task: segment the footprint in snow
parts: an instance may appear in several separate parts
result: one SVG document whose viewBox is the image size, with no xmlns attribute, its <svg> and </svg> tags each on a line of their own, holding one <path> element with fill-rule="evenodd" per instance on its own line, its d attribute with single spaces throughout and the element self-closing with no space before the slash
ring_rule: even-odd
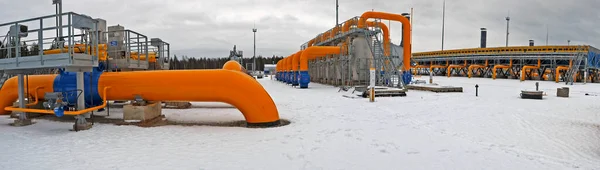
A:
<svg viewBox="0 0 600 170">
<path fill-rule="evenodd" d="M 442 150 L 438 150 L 438 152 L 448 152 L 450 150 L 446 149 L 440 149 Z"/>
<path fill-rule="evenodd" d="M 414 152 L 408 152 L 406 153 L 410 155 L 413 154 L 419 154 L 421 152 L 412 151 Z"/>
</svg>

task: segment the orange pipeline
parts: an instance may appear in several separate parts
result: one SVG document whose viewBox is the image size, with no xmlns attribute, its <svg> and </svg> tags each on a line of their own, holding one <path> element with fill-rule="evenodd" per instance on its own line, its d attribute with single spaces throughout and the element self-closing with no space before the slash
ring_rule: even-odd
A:
<svg viewBox="0 0 600 170">
<path fill-rule="evenodd" d="M 464 64 L 462 65 L 449 65 L 447 68 L 447 76 L 450 77 L 451 77 L 451 72 L 453 68 L 465 68 L 467 65 L 467 60 L 464 60 Z"/>
<path fill-rule="evenodd" d="M 509 64 L 508 66 L 504 65 L 495 65 L 492 70 L 492 78 L 495 79 L 496 79 L 497 75 L 497 69 L 501 69 L 512 68 L 513 63 L 512 60 L 513 59 L 510 59 Z"/>
<path fill-rule="evenodd" d="M 411 50 L 411 28 L 410 21 L 405 17 L 401 15 L 381 12 L 374 12 L 370 11 L 362 14 L 358 23 L 358 27 L 360 28 L 364 28 L 366 24 L 367 19 L 371 18 L 375 18 L 391 20 L 402 22 L 404 43 L 403 52 L 403 61 L 404 69 L 405 71 L 409 71 L 411 67 L 410 63 L 411 55 L 412 55 Z"/>
<path fill-rule="evenodd" d="M 300 57 L 302 53 L 305 50 L 302 50 L 292 55 L 292 70 L 293 72 L 297 72 L 299 69 L 300 62 L 298 61 L 300 61 Z"/>
<path fill-rule="evenodd" d="M 340 54 L 341 49 L 340 47 L 328 46 L 314 46 L 316 47 L 311 47 L 304 50 L 301 55 L 300 58 L 300 71 L 307 71 L 308 69 L 308 60 L 316 58 L 317 56 L 321 56 L 331 54 Z"/>
<path fill-rule="evenodd" d="M 481 65 L 473 64 L 468 67 L 468 78 L 471 78 L 472 76 L 472 70 L 476 68 L 483 68 L 488 67 L 488 60 L 485 60 L 485 65 Z"/>
<path fill-rule="evenodd" d="M 309 47 L 313 46 L 313 45 L 315 41 L 314 37 L 313 39 L 312 39 L 308 42 L 307 47 Z"/>
<path fill-rule="evenodd" d="M 345 33 L 349 31 L 351 26 L 356 24 L 356 20 L 355 19 L 351 19 L 351 20 L 346 21 L 343 26 L 342 29 L 342 33 Z"/>
<path fill-rule="evenodd" d="M 332 30 L 332 31 L 329 38 L 332 39 L 339 33 L 340 29 L 340 27 L 336 25 Z"/>
<path fill-rule="evenodd" d="M 57 75 L 31 75 L 27 77 L 29 78 L 25 78 L 25 84 L 29 84 L 31 88 L 24 90 L 27 91 L 34 91 L 38 94 L 38 98 L 44 98 L 44 95 L 49 92 L 53 92 L 53 87 L 54 81 Z M 14 105 L 13 104 L 18 98 L 18 81 L 16 76 L 7 80 L 4 84 L 0 90 L 0 115 L 10 114 L 4 108 Z"/>
<path fill-rule="evenodd" d="M 572 60 L 570 60 L 568 68 L 567 66 L 558 66 L 556 69 L 556 73 L 555 80 L 557 84 L 559 82 L 560 72 L 563 70 L 567 70 L 571 68 L 572 66 Z"/>
<path fill-rule="evenodd" d="M 241 64 L 236 61 L 232 60 L 229 61 L 228 61 L 223 65 L 223 69 L 228 70 L 232 70 L 236 71 L 245 72 L 245 70 Z"/>
<path fill-rule="evenodd" d="M 538 64 L 536 66 L 532 66 L 528 65 L 527 66 L 523 66 L 521 76 L 521 81 L 524 81 L 525 79 L 525 73 L 530 69 L 539 69 L 541 65 L 541 59 L 538 59 Z"/>
<path fill-rule="evenodd" d="M 259 83 L 249 76 L 241 72 L 228 70 L 216 69 L 211 70 L 175 70 L 153 71 L 125 72 L 109 72 L 103 73 L 99 79 L 98 88 L 111 87 L 110 92 L 106 98 L 110 100 L 133 100 L 137 94 L 141 95 L 145 100 L 152 101 L 179 101 L 222 102 L 230 104 L 239 109 L 249 123 L 262 123 L 275 122 L 279 120 L 279 116 L 276 106 L 270 96 Z M 158 87 L 169 90 L 157 90 Z M 166 80 L 164 81 L 155 81 L 157 80 Z"/>
</svg>

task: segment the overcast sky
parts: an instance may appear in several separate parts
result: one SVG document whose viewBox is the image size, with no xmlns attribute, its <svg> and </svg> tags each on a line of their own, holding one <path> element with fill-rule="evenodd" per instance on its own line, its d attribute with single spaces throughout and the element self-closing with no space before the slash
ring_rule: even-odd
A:
<svg viewBox="0 0 600 170">
<path fill-rule="evenodd" d="M 158 37 L 170 43 L 175 54 L 193 57 L 226 57 L 234 44 L 245 53 L 244 57 L 251 57 L 253 41 L 252 27 L 256 22 L 257 34 L 257 55 L 270 56 L 274 55 L 286 56 L 299 50 L 300 45 L 335 25 L 335 0 L 82 0 L 64 0 L 63 11 L 71 11 L 107 20 L 109 26 L 118 24 L 151 37 Z M 597 9 L 600 5 L 600 0 L 446 0 L 445 49 L 472 48 L 479 46 L 480 27 L 488 28 L 488 47 L 505 45 L 506 17 L 509 12 L 511 16 L 509 46 L 527 45 L 529 39 L 535 40 L 536 45 L 546 45 L 546 30 L 549 29 L 549 45 L 563 45 L 570 39 L 572 44 L 588 44 L 600 48 L 600 13 Z M 414 8 L 413 25 L 413 52 L 441 50 L 442 0 L 339 0 L 340 6 L 339 16 L 340 22 L 371 10 L 394 13 L 410 12 L 410 7 Z M 51 4 L 52 0 L 0 0 L 0 23 L 35 17 L 54 13 L 54 8 Z M 401 38 L 401 24 L 392 22 L 391 27 L 392 42 L 398 44 Z"/>
</svg>

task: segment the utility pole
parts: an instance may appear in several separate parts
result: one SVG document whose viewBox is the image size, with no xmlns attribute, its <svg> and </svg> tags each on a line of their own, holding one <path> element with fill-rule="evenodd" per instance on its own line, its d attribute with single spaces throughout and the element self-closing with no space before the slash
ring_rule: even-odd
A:
<svg viewBox="0 0 600 170">
<path fill-rule="evenodd" d="M 256 70 L 256 36 L 257 28 L 256 30 L 255 25 L 253 29 L 252 28 L 254 35 L 254 47 L 253 62 L 253 68 L 252 66 L 253 73 L 253 75 Z"/>
<path fill-rule="evenodd" d="M 336 26 L 339 25 L 339 5 L 338 0 L 336 0 Z"/>
<path fill-rule="evenodd" d="M 442 28 L 442 38 L 441 49 L 443 52 L 444 48 L 444 35 L 445 29 L 444 31 L 445 27 L 445 0 L 443 2 L 443 13 Z"/>
<path fill-rule="evenodd" d="M 506 38 L 506 47 L 508 47 L 509 35 L 509 25 L 510 17 L 508 16 L 505 18 L 507 22 Z"/>
<path fill-rule="evenodd" d="M 547 29 L 546 40 L 546 46 L 548 46 L 549 34 L 549 29 L 547 25 L 546 24 Z"/>
</svg>

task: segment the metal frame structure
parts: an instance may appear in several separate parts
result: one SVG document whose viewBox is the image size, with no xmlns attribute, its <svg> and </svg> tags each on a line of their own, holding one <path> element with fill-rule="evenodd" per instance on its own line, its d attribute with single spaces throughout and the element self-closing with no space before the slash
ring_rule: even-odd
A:
<svg viewBox="0 0 600 170">
<path fill-rule="evenodd" d="M 0 85 L 3 85 L 10 75 L 17 75 L 19 108 L 25 109 L 26 107 L 26 97 L 25 77 L 30 74 L 34 74 L 55 69 L 61 69 L 72 72 L 77 72 L 76 77 L 76 83 L 77 89 L 81 89 L 81 93 L 77 100 L 76 109 L 81 111 L 85 109 L 83 72 L 91 72 L 93 68 L 98 66 L 98 39 L 98 21 L 90 17 L 72 12 L 62 13 L 61 1 L 56 1 L 57 7 L 57 14 L 0 24 L 0 31 L 4 31 L 9 32 L 4 36 L 0 36 L 2 40 L 0 47 L 0 71 L 2 74 Z M 19 118 L 13 125 L 22 126 L 32 124 L 31 120 L 27 118 L 26 113 L 20 111 Z M 83 126 L 88 125 L 84 118 L 89 115 L 86 113 L 76 116 L 77 120 L 74 127 Z M 34 36 L 29 36 L 30 33 L 38 33 Z M 43 50 L 48 46 L 50 50 Z M 68 21 L 63 24 L 63 20 Z"/>
<path fill-rule="evenodd" d="M 417 62 L 412 72 L 416 74 L 429 75 L 431 71 L 435 75 L 443 74 L 448 76 L 455 75 L 467 76 L 470 74 L 479 77 L 495 77 L 493 72 L 497 72 L 498 77 L 529 79 L 546 80 L 561 80 L 571 84 L 575 81 L 590 82 L 599 82 L 598 68 L 600 70 L 600 50 L 591 46 L 585 45 L 573 45 L 571 46 L 528 46 L 506 47 L 482 48 L 464 49 L 413 53 L 413 61 Z M 560 66 L 566 72 L 560 72 Z M 483 64 L 487 61 L 487 65 Z"/>
<path fill-rule="evenodd" d="M 165 42 L 159 38 L 152 38 L 150 41 L 151 46 L 149 46 L 149 50 L 150 52 L 154 52 L 156 55 L 156 61 L 154 62 L 150 61 L 151 64 L 150 69 L 158 70 L 162 69 L 167 71 L 170 67 L 169 60 L 170 62 L 170 44 L 166 42 Z"/>
<path fill-rule="evenodd" d="M 125 29 L 121 26 L 110 26 L 105 34 L 108 36 L 108 48 L 107 52 L 109 57 L 107 63 L 108 70 L 114 71 L 137 70 L 145 70 L 149 68 L 149 42 L 147 36 L 137 32 L 131 30 Z M 145 59 L 141 58 L 145 55 Z"/>
<path fill-rule="evenodd" d="M 309 62 L 309 73 L 311 76 L 311 81 L 338 86 L 368 86 L 370 81 L 370 69 L 371 65 L 376 68 L 376 80 L 378 86 L 403 87 L 401 72 L 400 67 L 403 63 L 399 56 L 402 54 L 402 48 L 390 42 L 390 49 L 389 56 L 385 56 L 383 47 L 381 26 L 380 28 L 376 23 L 374 27 L 366 28 L 357 28 L 355 24 L 346 32 L 339 31 L 335 33 L 333 28 L 325 32 L 336 34 L 329 37 L 323 38 L 321 34 L 314 38 L 314 46 L 343 46 L 342 51 L 340 55 L 331 55 L 318 58 Z M 368 43 L 368 47 L 357 47 L 352 42 L 357 38 L 366 39 Z M 355 17 L 341 23 L 353 22 L 357 23 L 359 17 Z M 369 56 L 363 56 L 358 52 L 363 50 L 369 50 Z M 309 42 L 306 42 L 299 47 L 303 50 L 307 48 Z M 338 24 L 336 29 L 342 28 L 344 24 Z M 377 19 L 375 22 L 380 23 Z"/>
</svg>

